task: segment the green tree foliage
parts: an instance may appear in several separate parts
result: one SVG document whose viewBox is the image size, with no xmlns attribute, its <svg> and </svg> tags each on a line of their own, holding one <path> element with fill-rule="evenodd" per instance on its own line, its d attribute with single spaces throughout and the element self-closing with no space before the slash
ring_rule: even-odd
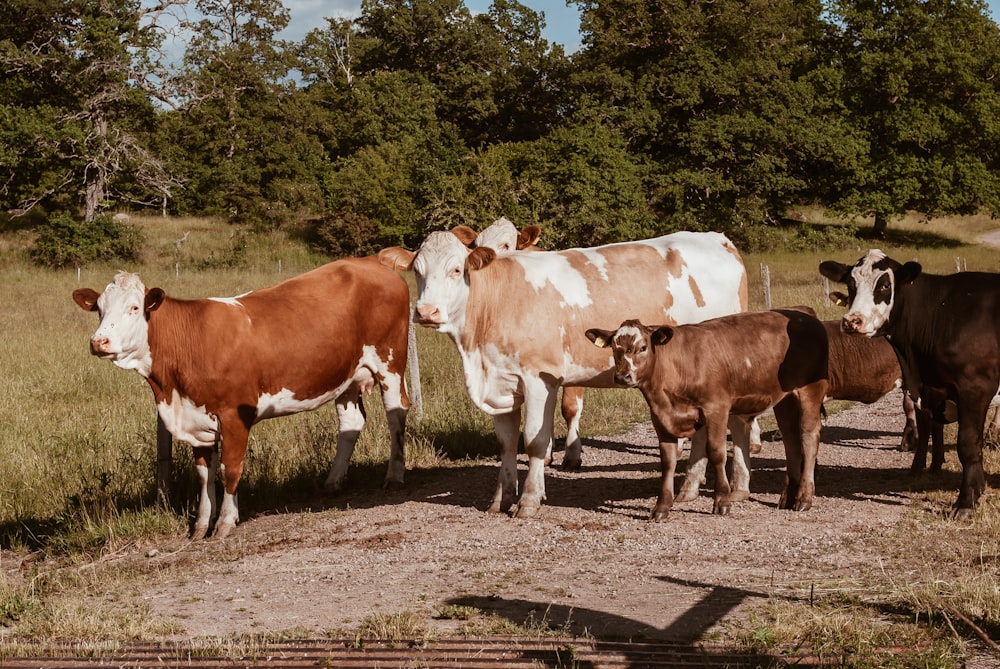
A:
<svg viewBox="0 0 1000 669">
<path fill-rule="evenodd" d="M 147 149 L 144 137 L 153 114 L 151 102 L 140 86 L 143 73 L 149 68 L 150 52 L 159 46 L 160 35 L 136 0 L 104 0 L 98 3 L 81 0 L 11 0 L 0 6 L 0 149 L 5 176 L 0 194 L 8 208 L 24 211 L 42 202 L 52 208 L 79 206 L 88 222 L 114 197 L 140 198 L 169 191 L 171 182 L 160 162 Z"/>
<path fill-rule="evenodd" d="M 832 4 L 840 39 L 839 48 L 845 73 L 843 89 L 850 116 L 865 144 L 859 174 L 840 183 L 843 195 L 834 202 L 841 211 L 874 216 L 876 234 L 883 234 L 891 218 L 913 209 L 927 214 L 970 213 L 981 207 L 1000 214 L 1000 177 L 997 148 L 1000 137 L 1000 29 L 986 16 L 984 4 L 978 0 L 845 0 Z"/>
<path fill-rule="evenodd" d="M 851 171 L 856 142 L 842 114 L 838 97 L 840 77 L 826 48 L 820 2 L 807 0 L 661 0 L 657 2 L 582 2 L 585 46 L 576 75 L 578 115 L 607 120 L 632 142 L 632 150 L 655 163 L 647 186 L 656 212 L 681 227 L 723 229 L 741 237 L 741 230 L 779 220 L 790 203 L 814 200 L 820 192 L 820 178 Z"/>
<path fill-rule="evenodd" d="M 81 222 L 68 213 L 62 213 L 53 216 L 38 228 L 38 241 L 32 252 L 33 259 L 40 264 L 56 268 L 82 265 L 99 261 L 120 261 L 133 262 L 139 259 L 142 240 L 141 231 L 127 223 L 115 221 L 111 216 L 101 215 L 88 222 Z"/>
</svg>

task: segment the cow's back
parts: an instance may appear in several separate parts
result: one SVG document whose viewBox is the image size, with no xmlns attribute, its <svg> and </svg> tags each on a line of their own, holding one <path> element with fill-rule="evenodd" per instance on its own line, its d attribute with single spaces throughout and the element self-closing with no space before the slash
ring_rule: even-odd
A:
<svg viewBox="0 0 1000 669">
<path fill-rule="evenodd" d="M 258 394 L 275 394 L 291 390 L 299 397 L 316 397 L 349 378 L 367 349 L 392 362 L 393 370 L 401 374 L 406 366 L 409 291 L 402 277 L 370 258 L 335 261 L 270 287 L 229 299 L 168 300 L 150 316 L 149 338 L 154 365 L 161 367 L 157 378 L 176 378 L 182 393 L 206 404 L 230 401 L 233 395 L 245 392 L 255 399 Z M 174 373 L 162 372 L 165 365 L 175 367 Z"/>
<path fill-rule="evenodd" d="M 612 327 L 631 317 L 657 326 L 696 322 L 745 310 L 747 302 L 746 272 L 737 249 L 722 235 L 715 233 L 678 233 L 650 240 L 555 252 L 521 252 L 498 258 L 481 270 L 471 273 L 464 345 L 469 350 L 488 344 L 517 357 L 521 365 L 531 373 L 546 373 L 580 385 L 613 386 L 613 373 L 607 352 L 593 346 L 584 334 L 589 327 Z"/>
</svg>

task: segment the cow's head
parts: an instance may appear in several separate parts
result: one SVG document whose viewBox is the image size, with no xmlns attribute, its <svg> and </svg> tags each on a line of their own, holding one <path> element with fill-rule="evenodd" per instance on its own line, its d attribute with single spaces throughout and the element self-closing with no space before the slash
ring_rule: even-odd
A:
<svg viewBox="0 0 1000 669">
<path fill-rule="evenodd" d="M 651 376 L 655 362 L 655 347 L 665 344 L 673 337 L 674 328 L 670 326 L 646 326 L 637 320 L 626 320 L 614 331 L 594 328 L 586 330 L 586 337 L 600 348 L 611 348 L 614 361 L 614 382 L 625 387 L 636 387 Z"/>
<path fill-rule="evenodd" d="M 73 299 L 84 311 L 98 311 L 100 319 L 99 326 L 90 339 L 90 349 L 92 354 L 112 361 L 115 365 L 127 369 L 135 369 L 147 377 L 151 371 L 151 355 L 148 340 L 148 314 L 158 308 L 164 299 L 164 292 L 158 288 L 147 291 L 138 275 L 119 271 L 101 295 L 89 288 L 76 289 L 73 293 Z"/>
<path fill-rule="evenodd" d="M 414 315 L 414 322 L 446 332 L 458 333 L 462 328 L 469 294 L 469 274 L 487 266 L 497 257 L 493 249 L 479 247 L 470 249 L 455 232 L 431 232 L 415 253 L 398 247 L 385 248 L 377 254 L 381 263 L 398 271 L 414 271 L 418 293 Z"/>
<path fill-rule="evenodd" d="M 844 332 L 864 334 L 870 337 L 885 334 L 893 307 L 900 288 L 912 282 L 921 272 L 921 264 L 914 262 L 900 263 L 888 257 L 881 250 L 871 249 L 855 265 L 850 266 L 834 261 L 825 261 L 820 264 L 820 273 L 832 281 L 845 284 L 848 290 L 847 296 L 840 292 L 834 292 L 829 295 L 836 303 L 847 306 L 847 313 L 842 317 L 841 326 Z"/>
<path fill-rule="evenodd" d="M 481 247 L 491 248 L 499 254 L 509 253 L 513 251 L 526 249 L 537 250 L 536 244 L 541 235 L 541 229 L 536 225 L 527 226 L 520 232 L 513 223 L 503 216 L 477 235 L 475 245 Z"/>
</svg>

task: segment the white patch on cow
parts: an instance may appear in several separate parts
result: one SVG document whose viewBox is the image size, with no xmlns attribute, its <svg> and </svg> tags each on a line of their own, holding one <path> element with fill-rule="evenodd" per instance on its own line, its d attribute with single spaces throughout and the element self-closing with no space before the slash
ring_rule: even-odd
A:
<svg viewBox="0 0 1000 669">
<path fill-rule="evenodd" d="M 855 297 L 843 319 L 854 323 L 855 332 L 872 337 L 887 323 L 892 308 L 896 289 L 894 272 L 874 267 L 875 263 L 887 257 L 881 250 L 871 249 L 850 272 L 855 285 Z M 886 274 L 891 285 L 889 303 L 876 303 L 874 293 L 879 280 Z"/>
<path fill-rule="evenodd" d="M 517 354 L 509 355 L 502 353 L 492 342 L 472 351 L 461 351 L 467 391 L 472 401 L 479 409 L 492 416 L 508 413 L 521 405 L 523 399 L 520 387 L 524 369 Z"/>
<path fill-rule="evenodd" d="M 748 357 L 746 357 L 744 361 L 747 369 L 751 369 L 753 368 L 753 364 L 752 360 Z"/>
<path fill-rule="evenodd" d="M 214 446 L 220 430 L 218 417 L 203 406 L 197 406 L 189 398 L 181 396 L 175 389 L 170 399 L 161 401 L 158 405 L 158 413 L 168 431 L 177 439 L 188 443 L 193 446 Z"/>
<path fill-rule="evenodd" d="M 257 420 L 260 420 L 314 410 L 334 399 L 341 394 L 349 383 L 345 383 L 337 388 L 315 397 L 297 399 L 295 391 L 284 388 L 277 393 L 262 393 L 257 399 Z"/>
<path fill-rule="evenodd" d="M 239 300 L 247 295 L 245 294 L 233 297 L 213 297 L 205 298 L 211 301 L 228 305 L 233 306 L 242 307 L 243 305 Z"/>
<path fill-rule="evenodd" d="M 538 293 L 549 283 L 561 297 L 560 307 L 577 307 L 584 308 L 593 304 L 586 280 L 582 274 L 572 266 L 566 256 L 554 253 L 526 253 L 509 256 L 522 266 L 527 281 Z M 593 258 L 600 255 L 589 250 L 576 249 L 584 254 L 592 264 L 603 264 L 601 259 Z"/>
</svg>

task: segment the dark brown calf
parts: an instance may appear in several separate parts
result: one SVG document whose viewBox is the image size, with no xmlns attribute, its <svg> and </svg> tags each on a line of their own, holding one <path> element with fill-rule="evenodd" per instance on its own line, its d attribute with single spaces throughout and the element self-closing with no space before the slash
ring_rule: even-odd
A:
<svg viewBox="0 0 1000 669">
<path fill-rule="evenodd" d="M 716 471 L 714 514 L 727 514 L 731 506 L 731 488 L 725 471 L 727 422 L 731 414 L 747 420 L 773 408 L 786 450 L 786 484 L 778 506 L 784 509 L 806 510 L 811 507 L 815 488 L 814 473 L 819 441 L 821 407 L 828 388 L 828 344 L 825 328 L 816 318 L 797 310 L 775 310 L 735 314 L 689 325 L 649 327 L 636 320 L 624 321 L 616 331 L 589 329 L 585 334 L 599 347 L 611 347 L 615 363 L 615 383 L 640 389 L 648 404 L 660 444 L 662 478 L 660 496 L 651 513 L 652 520 L 664 520 L 673 504 L 674 476 L 677 458 L 676 439 L 691 436 L 703 424 L 708 429 L 708 459 Z"/>
</svg>

